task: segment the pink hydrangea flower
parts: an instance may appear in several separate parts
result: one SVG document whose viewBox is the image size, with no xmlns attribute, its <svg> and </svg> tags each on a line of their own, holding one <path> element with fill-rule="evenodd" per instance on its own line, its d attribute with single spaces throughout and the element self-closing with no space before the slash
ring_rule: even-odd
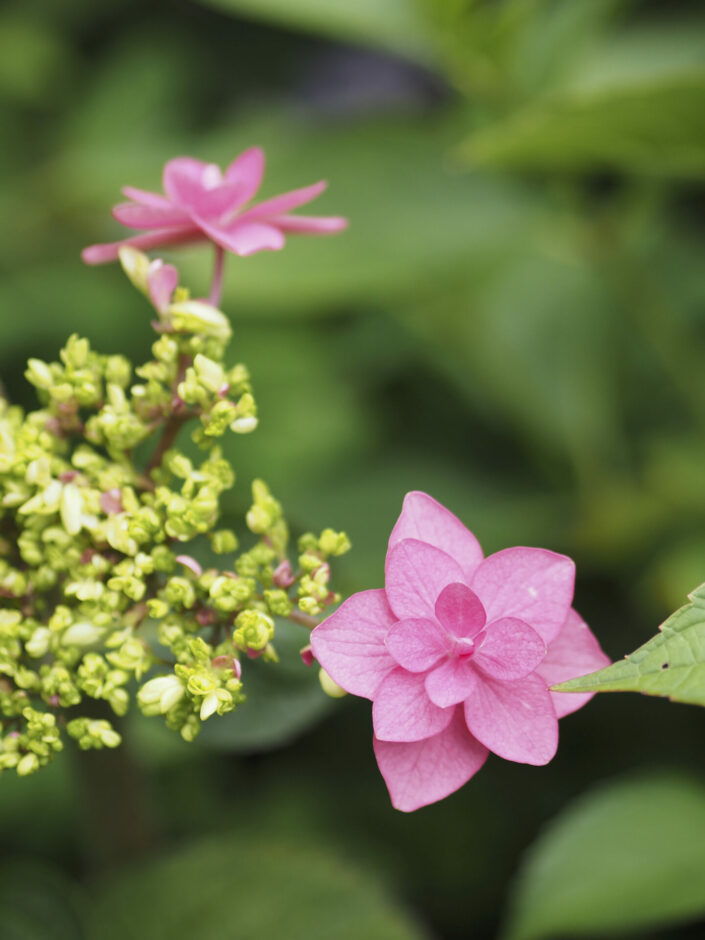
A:
<svg viewBox="0 0 705 940">
<path fill-rule="evenodd" d="M 558 749 L 558 719 L 585 705 L 591 695 L 551 693 L 551 685 L 599 668 L 609 662 L 591 631 L 572 607 L 575 568 L 570 558 L 544 549 L 511 547 L 484 558 L 478 540 L 453 514 L 425 493 L 413 492 L 406 495 L 402 512 L 391 534 L 385 568 L 385 589 L 356 593 L 312 632 L 312 648 L 319 663 L 345 691 L 373 700 L 374 751 L 395 808 L 408 812 L 441 799 L 465 784 L 482 767 L 490 751 L 507 760 L 536 765 L 548 764 Z"/>
<path fill-rule="evenodd" d="M 264 152 L 259 148 L 251 148 L 236 158 L 223 173 L 218 166 L 187 157 L 179 157 L 167 162 L 163 175 L 164 195 L 129 187 L 122 190 L 131 202 L 115 206 L 113 216 L 126 227 L 146 232 L 113 243 L 94 245 L 83 250 L 82 257 L 87 264 L 98 264 L 116 260 L 120 246 L 127 245 L 146 250 L 187 242 L 210 241 L 226 251 L 245 256 L 264 250 L 277 250 L 284 247 L 286 233 L 329 234 L 345 229 L 347 222 L 344 218 L 292 215 L 292 211 L 310 202 L 323 192 L 327 185 L 324 181 L 286 193 L 248 207 L 260 187 L 264 171 Z"/>
</svg>

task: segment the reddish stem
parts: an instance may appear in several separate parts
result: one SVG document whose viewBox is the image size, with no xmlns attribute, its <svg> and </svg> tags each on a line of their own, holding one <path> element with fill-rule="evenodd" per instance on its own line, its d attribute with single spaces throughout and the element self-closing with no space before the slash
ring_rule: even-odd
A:
<svg viewBox="0 0 705 940">
<path fill-rule="evenodd" d="M 295 608 L 289 615 L 288 619 L 312 631 L 317 626 L 319 622 L 316 618 L 305 613 Z"/>
</svg>

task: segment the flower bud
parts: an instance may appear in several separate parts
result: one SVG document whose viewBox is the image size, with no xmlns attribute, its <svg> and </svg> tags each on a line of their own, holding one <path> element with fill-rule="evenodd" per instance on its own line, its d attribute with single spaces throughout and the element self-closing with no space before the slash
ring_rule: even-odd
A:
<svg viewBox="0 0 705 940">
<path fill-rule="evenodd" d="M 81 531 L 82 525 L 82 518 L 83 500 L 79 487 L 72 483 L 68 483 L 64 487 L 61 495 L 60 512 L 63 525 L 67 532 L 71 535 L 76 535 Z"/>
<path fill-rule="evenodd" d="M 185 693 L 185 687 L 181 679 L 173 674 L 157 677 L 146 682 L 140 689 L 137 696 L 138 703 L 145 714 L 150 715 L 165 713 L 172 707 L 179 702 Z"/>
<path fill-rule="evenodd" d="M 89 646 L 97 642 L 104 635 L 104 630 L 92 623 L 88 622 L 79 622 L 71 625 L 62 635 L 61 642 L 63 646 Z"/>
<path fill-rule="evenodd" d="M 40 658 L 48 652 L 51 635 L 51 631 L 46 627 L 39 627 L 35 629 L 30 638 L 25 644 L 25 648 L 28 654 L 34 658 Z"/>
<path fill-rule="evenodd" d="M 175 331 L 204 334 L 225 342 L 229 339 L 232 333 L 229 321 L 221 311 L 210 305 L 201 301 L 184 301 L 171 304 L 166 310 L 166 318 Z"/>
<path fill-rule="evenodd" d="M 16 769 L 18 776 L 22 777 L 27 776 L 39 770 L 40 766 L 40 761 L 36 754 L 32 753 L 27 753 L 18 762 Z"/>
<path fill-rule="evenodd" d="M 218 393 L 225 381 L 225 374 L 223 368 L 217 363 L 202 354 L 197 354 L 194 360 L 194 368 L 201 384 L 212 393 Z"/>
<path fill-rule="evenodd" d="M 150 264 L 150 260 L 147 255 L 136 249 L 130 246 L 122 246 L 118 253 L 120 262 L 131 283 L 146 295 L 148 292 L 148 277 Z"/>
<path fill-rule="evenodd" d="M 319 678 L 320 684 L 325 694 L 333 698 L 341 698 L 347 694 L 330 676 L 325 670 L 320 669 L 319 674 Z"/>
<path fill-rule="evenodd" d="M 44 362 L 35 358 L 28 359 L 28 367 L 25 373 L 25 376 L 29 382 L 37 388 L 41 388 L 46 389 L 50 388 L 54 380 L 49 366 Z"/>
<path fill-rule="evenodd" d="M 236 418 L 230 425 L 230 428 L 233 432 L 241 434 L 250 433 L 256 429 L 258 425 L 258 418 L 255 416 L 245 416 Z"/>
</svg>

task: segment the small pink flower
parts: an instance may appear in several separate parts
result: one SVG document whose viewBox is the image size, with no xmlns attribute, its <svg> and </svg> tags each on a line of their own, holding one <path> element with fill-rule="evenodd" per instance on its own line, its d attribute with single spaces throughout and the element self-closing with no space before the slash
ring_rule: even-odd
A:
<svg viewBox="0 0 705 940">
<path fill-rule="evenodd" d="M 168 309 L 173 295 L 178 285 L 179 276 L 176 268 L 172 265 L 164 263 L 162 259 L 155 259 L 149 265 L 147 276 L 147 290 L 150 301 L 158 313 L 163 313 Z"/>
<path fill-rule="evenodd" d="M 273 580 L 277 587 L 285 589 L 290 587 L 295 582 L 295 578 L 290 561 L 286 559 L 280 563 L 274 571 Z"/>
<path fill-rule="evenodd" d="M 452 513 L 423 492 L 407 493 L 401 514 L 391 534 L 385 568 L 386 588 L 355 594 L 313 631 L 311 639 L 315 657 L 341 688 L 373 701 L 374 750 L 395 807 L 408 812 L 443 798 L 462 786 L 482 767 L 490 751 L 508 760 L 536 765 L 548 764 L 558 749 L 558 719 L 583 706 L 591 695 L 551 693 L 551 685 L 599 668 L 609 662 L 589 628 L 572 608 L 575 566 L 570 558 L 543 549 L 519 547 L 506 549 L 485 558 L 477 539 Z"/>
<path fill-rule="evenodd" d="M 179 157 L 167 162 L 163 175 L 164 195 L 125 186 L 123 193 L 132 201 L 115 206 L 113 216 L 126 227 L 146 232 L 115 243 L 94 245 L 83 250 L 82 257 L 87 264 L 98 264 L 116 260 L 121 245 L 129 245 L 145 250 L 181 243 L 211 241 L 224 250 L 243 256 L 264 250 L 277 250 L 284 247 L 286 233 L 331 234 L 345 229 L 347 222 L 343 217 L 294 216 L 291 211 L 310 202 L 323 192 L 327 185 L 324 181 L 274 197 L 258 204 L 248 206 L 260 187 L 264 171 L 264 152 L 258 148 L 251 148 L 235 159 L 223 174 L 218 166 L 187 157 Z"/>
</svg>

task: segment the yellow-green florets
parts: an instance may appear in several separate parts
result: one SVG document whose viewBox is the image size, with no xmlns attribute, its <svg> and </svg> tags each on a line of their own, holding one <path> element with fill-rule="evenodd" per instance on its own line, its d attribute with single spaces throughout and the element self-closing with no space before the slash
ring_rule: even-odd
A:
<svg viewBox="0 0 705 940">
<path fill-rule="evenodd" d="M 83 337 L 71 336 L 55 363 L 30 358 L 25 375 L 40 397 L 40 408 L 26 414 L 0 397 L 0 767 L 26 776 L 42 768 L 70 738 L 81 748 L 116 748 L 121 735 L 109 720 L 95 717 L 95 702 L 104 702 L 119 720 L 134 700 L 145 715 L 160 716 L 186 740 L 193 740 L 205 720 L 240 707 L 246 700 L 248 658 L 276 662 L 276 618 L 321 613 L 338 598 L 329 588 L 329 560 L 349 549 L 347 537 L 330 529 L 300 539 L 297 567 L 288 561 L 289 530 L 281 506 L 261 480 L 254 481 L 243 551 L 234 532 L 221 524 L 221 498 L 235 484 L 235 473 L 220 442 L 228 435 L 249 433 L 257 426 L 257 411 L 247 367 L 225 362 L 231 327 L 223 314 L 178 290 L 152 347 L 152 358 L 136 367 L 122 356 L 100 354 Z M 133 251 L 133 281 L 150 264 Z"/>
</svg>

